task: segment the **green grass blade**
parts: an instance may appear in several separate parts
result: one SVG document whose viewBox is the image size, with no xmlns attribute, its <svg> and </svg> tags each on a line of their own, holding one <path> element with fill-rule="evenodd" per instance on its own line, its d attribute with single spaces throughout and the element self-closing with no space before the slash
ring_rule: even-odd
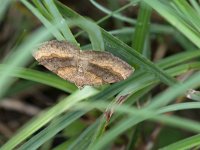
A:
<svg viewBox="0 0 200 150">
<path fill-rule="evenodd" d="M 166 106 L 163 107 L 158 110 L 158 113 L 163 113 L 177 111 L 191 109 L 199 109 L 200 107 L 200 103 L 198 102 L 184 102 L 186 103 L 173 104 Z"/>
<path fill-rule="evenodd" d="M 189 1 L 191 4 L 195 9 L 200 16 L 200 7 L 197 1 L 195 0 L 189 0 Z"/>
<path fill-rule="evenodd" d="M 45 7 L 42 3 L 43 2 L 36 0 L 34 0 L 32 1 L 40 13 L 44 15 L 46 19 L 47 17 L 50 21 L 52 19 L 52 15 L 47 11 Z"/>
<path fill-rule="evenodd" d="M 194 50 L 196 51 L 189 51 L 176 54 L 161 60 L 157 62 L 158 66 L 167 69 L 165 68 L 173 67 L 175 65 L 182 63 L 186 61 L 188 61 L 192 59 L 199 58 L 200 56 L 200 51 L 198 50 Z"/>
<path fill-rule="evenodd" d="M 198 135 L 192 136 L 190 137 L 179 141 L 175 143 L 174 143 L 162 148 L 159 149 L 161 150 L 174 150 L 172 149 L 177 150 L 186 150 L 191 149 L 196 146 L 199 146 L 200 144 L 200 134 L 196 134 Z"/>
<path fill-rule="evenodd" d="M 78 88 L 73 84 L 66 81 L 65 81 L 59 77 L 56 76 L 48 73 L 45 73 L 43 72 L 30 69 L 18 68 L 13 68 L 12 73 L 7 76 L 20 78 L 33 81 L 50 86 L 56 88 L 57 88 L 66 92 L 72 93 L 73 92 Z M 0 65 L 0 74 L 2 74 L 8 67 L 8 65 Z"/>
<path fill-rule="evenodd" d="M 98 25 L 97 25 L 93 22 L 89 20 L 83 20 L 79 18 L 75 18 L 77 19 L 69 19 L 68 22 L 70 25 L 76 25 L 83 29 L 86 33 L 88 33 L 92 46 L 93 49 L 96 50 L 100 50 L 98 51 L 104 50 L 104 44 L 102 34 Z"/>
<path fill-rule="evenodd" d="M 96 143 L 99 138 L 103 135 L 106 129 L 105 128 L 105 127 L 107 123 L 107 122 L 106 118 L 103 114 L 102 117 L 101 117 L 96 129 L 95 128 L 95 132 L 93 132 L 93 136 L 91 137 L 90 142 L 88 148 L 89 150 L 91 146 L 92 148 L 92 145 Z"/>
<path fill-rule="evenodd" d="M 140 4 L 140 8 L 138 16 L 136 25 L 134 34 L 133 38 L 132 47 L 137 51 L 142 54 L 143 54 L 143 50 L 145 42 L 146 39 L 149 32 L 150 19 L 152 8 L 147 5 L 146 4 L 146 3 L 141 2 Z"/>
</svg>

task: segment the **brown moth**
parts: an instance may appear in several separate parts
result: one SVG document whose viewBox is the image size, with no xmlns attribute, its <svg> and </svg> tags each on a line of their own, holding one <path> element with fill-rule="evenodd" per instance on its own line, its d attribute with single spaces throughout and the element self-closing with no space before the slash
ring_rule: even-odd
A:
<svg viewBox="0 0 200 150">
<path fill-rule="evenodd" d="M 52 40 L 44 43 L 38 49 L 33 55 L 38 62 L 42 65 L 62 78 L 76 84 L 80 88 L 86 85 L 99 85 L 109 83 L 113 83 L 118 82 L 127 78 L 133 73 L 133 68 L 128 64 L 124 61 L 108 52 L 96 51 L 89 50 L 85 51 L 82 51 L 77 47 L 65 41 Z"/>
</svg>

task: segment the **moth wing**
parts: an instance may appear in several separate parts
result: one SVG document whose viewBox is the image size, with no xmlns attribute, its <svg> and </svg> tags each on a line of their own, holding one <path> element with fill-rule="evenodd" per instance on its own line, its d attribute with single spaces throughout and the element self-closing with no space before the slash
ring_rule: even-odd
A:
<svg viewBox="0 0 200 150">
<path fill-rule="evenodd" d="M 69 58 L 67 57 L 72 58 L 75 56 L 79 53 L 79 51 L 78 47 L 75 46 L 65 41 L 61 41 L 53 40 L 52 41 L 48 41 L 43 43 L 37 50 L 33 52 L 33 55 L 37 61 L 39 59 L 41 58 L 50 57 Z"/>
<path fill-rule="evenodd" d="M 88 60 L 88 66 L 87 71 L 94 74 L 99 77 L 103 79 L 103 82 L 108 83 L 112 83 L 120 81 L 125 79 L 129 77 L 133 72 L 133 68 L 127 63 L 121 59 L 115 56 L 108 52 L 97 51 L 93 51 L 89 50 L 91 51 L 81 51 L 81 58 L 89 59 Z"/>
<path fill-rule="evenodd" d="M 38 49 L 38 50 L 33 53 L 34 58 L 42 65 L 62 78 L 69 81 L 73 82 L 73 80 L 72 80 L 75 75 L 77 75 L 77 64 L 76 59 L 79 52 L 78 48 L 65 41 L 61 41 L 53 40 L 43 43 Z"/>
</svg>

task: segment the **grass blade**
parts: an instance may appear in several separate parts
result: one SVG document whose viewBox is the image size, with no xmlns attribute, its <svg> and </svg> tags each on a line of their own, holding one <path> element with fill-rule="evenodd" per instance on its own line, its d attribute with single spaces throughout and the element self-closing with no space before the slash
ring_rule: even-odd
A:
<svg viewBox="0 0 200 150">
<path fill-rule="evenodd" d="M 140 2 L 140 8 L 137 20 L 137 24 L 136 25 L 134 34 L 133 38 L 132 47 L 137 51 L 142 54 L 144 53 L 142 52 L 144 47 L 144 44 L 148 34 L 149 26 L 150 22 L 149 24 L 152 8 L 147 5 L 145 4 L 147 3 Z"/>
<path fill-rule="evenodd" d="M 169 145 L 165 147 L 159 149 L 162 150 L 173 150 L 171 149 L 182 150 L 191 149 L 196 146 L 199 146 L 200 144 L 200 134 L 193 136 L 190 137 L 177 142 Z"/>
</svg>

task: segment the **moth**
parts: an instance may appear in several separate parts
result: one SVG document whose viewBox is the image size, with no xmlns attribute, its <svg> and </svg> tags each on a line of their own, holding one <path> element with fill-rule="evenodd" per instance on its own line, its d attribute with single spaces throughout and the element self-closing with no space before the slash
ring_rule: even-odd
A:
<svg viewBox="0 0 200 150">
<path fill-rule="evenodd" d="M 52 40 L 53 41 L 48 41 L 42 44 L 38 49 L 38 50 L 33 53 L 34 58 L 42 65 L 62 78 L 69 81 L 73 83 L 78 87 L 81 88 L 87 85 L 92 85 L 92 86 L 118 82 L 127 79 L 134 71 L 132 67 L 127 63 L 121 59 L 115 56 L 108 52 L 102 51 L 97 51 L 89 50 L 83 51 L 76 46 L 66 41 L 62 41 Z"/>
</svg>

